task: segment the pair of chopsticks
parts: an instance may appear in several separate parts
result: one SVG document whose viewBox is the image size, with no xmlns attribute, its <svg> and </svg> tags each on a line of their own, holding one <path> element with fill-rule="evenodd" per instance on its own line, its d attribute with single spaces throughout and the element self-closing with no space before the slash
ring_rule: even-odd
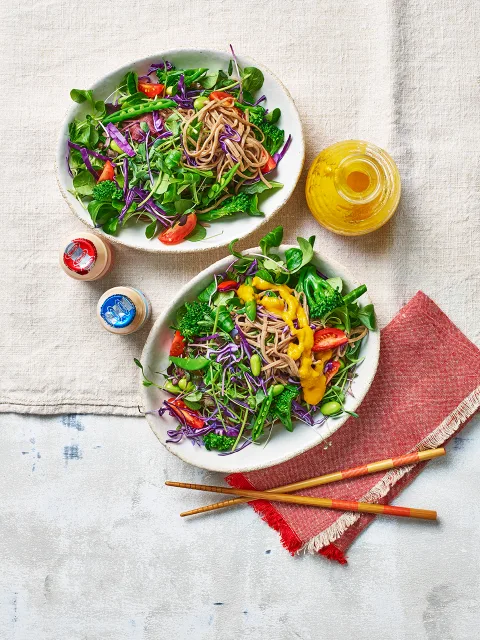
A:
<svg viewBox="0 0 480 640">
<path fill-rule="evenodd" d="M 166 481 L 166 486 L 171 486 L 239 496 L 235 498 L 181 513 L 182 517 L 229 507 L 242 503 L 260 499 L 280 502 L 313 506 L 337 510 L 435 520 L 438 512 L 431 510 L 376 504 L 326 498 L 316 498 L 289 494 L 293 492 L 334 482 L 349 478 L 357 477 L 412 464 L 442 456 L 446 453 L 444 447 L 430 450 L 416 452 L 328 474 L 265 491 L 246 490 L 206 485 Z"/>
</svg>

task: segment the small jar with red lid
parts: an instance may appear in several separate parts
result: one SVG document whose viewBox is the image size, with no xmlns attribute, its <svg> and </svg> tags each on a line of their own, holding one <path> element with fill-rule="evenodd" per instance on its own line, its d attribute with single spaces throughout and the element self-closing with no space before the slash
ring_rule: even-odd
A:
<svg viewBox="0 0 480 640">
<path fill-rule="evenodd" d="M 87 281 L 93 281 L 98 280 L 103 277 L 110 271 L 112 264 L 112 250 L 110 244 L 104 239 L 94 234 L 87 232 L 83 232 L 78 234 L 73 235 L 65 241 L 61 248 L 59 257 L 60 265 L 64 272 L 69 276 L 75 279 Z"/>
</svg>

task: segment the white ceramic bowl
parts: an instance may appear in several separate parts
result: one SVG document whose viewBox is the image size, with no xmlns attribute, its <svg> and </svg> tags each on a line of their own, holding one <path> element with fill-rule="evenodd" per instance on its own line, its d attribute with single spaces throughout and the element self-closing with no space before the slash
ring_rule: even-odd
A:
<svg viewBox="0 0 480 640">
<path fill-rule="evenodd" d="M 165 413 L 163 417 L 153 414 L 147 414 L 148 423 L 159 440 L 170 451 L 186 462 L 198 467 L 223 473 L 240 472 L 264 468 L 283 462 L 317 445 L 330 436 L 343 425 L 348 416 L 337 418 L 330 418 L 320 427 L 310 427 L 298 421 L 294 425 L 294 432 L 288 432 L 280 424 L 275 430 L 266 446 L 250 445 L 240 452 L 225 456 L 220 456 L 215 452 L 210 452 L 185 440 L 178 444 L 166 442 L 167 430 L 175 428 L 179 423 Z M 214 274 L 222 272 L 232 262 L 232 257 L 228 256 L 211 265 L 190 281 L 171 302 L 168 308 L 156 322 L 151 330 L 142 354 L 142 361 L 147 377 L 153 376 L 155 372 L 164 371 L 168 365 L 168 354 L 172 339 L 172 331 L 169 327 L 174 323 L 176 310 L 186 301 L 195 299 L 199 292 L 211 282 Z M 380 346 L 380 335 L 378 330 L 368 334 L 361 347 L 360 355 L 366 359 L 357 368 L 358 376 L 353 382 L 351 389 L 353 396 L 347 395 L 345 406 L 349 411 L 355 411 L 362 401 L 372 382 L 377 368 Z M 340 276 L 344 282 L 346 292 L 360 285 L 342 265 L 315 252 L 313 263 L 329 277 Z M 154 387 L 144 387 L 141 383 L 142 403 L 145 411 L 156 411 L 170 395 Z M 372 302 L 366 293 L 360 299 L 360 304 L 365 305 Z M 279 252 L 281 256 L 290 245 L 282 245 Z M 245 252 L 260 252 L 259 247 Z M 158 376 L 150 379 L 161 381 L 162 377 Z"/>
<path fill-rule="evenodd" d="M 245 215 L 237 215 L 214 223 L 208 230 L 207 237 L 199 242 L 185 242 L 178 245 L 163 245 L 156 238 L 149 240 L 145 237 L 144 231 L 145 225 L 137 225 L 121 230 L 117 236 L 108 236 L 110 240 L 135 248 L 153 252 L 178 253 L 200 251 L 227 245 L 232 239 L 244 237 L 256 230 L 287 202 L 293 191 L 301 174 L 305 154 L 302 128 L 298 112 L 288 91 L 274 74 L 262 65 L 244 56 L 238 56 L 240 67 L 255 66 L 263 71 L 265 80 L 261 92 L 268 98 L 262 105 L 270 109 L 278 106 L 282 112 L 278 125 L 285 130 L 286 138 L 290 133 L 292 137 L 291 146 L 276 170 L 271 174 L 271 178 L 282 183 L 285 187 L 273 191 L 265 200 L 261 197 L 261 209 L 266 217 L 252 217 Z M 214 70 L 221 69 L 226 71 L 231 57 L 230 53 L 210 50 L 180 49 L 161 52 L 144 59 L 135 61 L 107 75 L 92 86 L 96 97 L 104 99 L 111 94 L 127 71 L 134 70 L 140 75 L 144 75 L 152 63 L 167 59 L 180 68 L 207 67 Z M 58 143 L 55 166 L 58 184 L 65 199 L 72 210 L 85 224 L 92 227 L 89 214 L 68 190 L 72 188 L 72 181 L 67 170 L 65 158 L 67 150 L 68 124 L 75 118 L 82 118 L 89 109 L 83 104 L 73 103 L 63 123 Z"/>
</svg>

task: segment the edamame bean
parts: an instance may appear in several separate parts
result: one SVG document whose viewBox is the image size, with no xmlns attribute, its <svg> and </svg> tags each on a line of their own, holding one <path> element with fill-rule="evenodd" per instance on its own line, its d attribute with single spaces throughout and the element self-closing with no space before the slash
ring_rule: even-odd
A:
<svg viewBox="0 0 480 640">
<path fill-rule="evenodd" d="M 181 391 L 180 387 L 173 384 L 169 381 L 166 381 L 163 388 L 167 391 L 171 393 L 175 393 L 177 394 L 181 392 Z"/>
<path fill-rule="evenodd" d="M 321 413 L 326 416 L 331 416 L 340 412 L 342 408 L 339 402 L 334 401 L 330 401 L 323 404 L 320 408 Z"/>
<path fill-rule="evenodd" d="M 188 383 L 185 390 L 188 394 L 189 393 L 195 389 L 195 385 L 191 382 L 188 382 Z"/>
<path fill-rule="evenodd" d="M 188 382 L 186 379 L 187 378 L 183 378 L 179 380 L 178 386 L 182 391 L 186 390 L 186 389 Z"/>
<path fill-rule="evenodd" d="M 261 360 L 260 356 L 256 353 L 251 356 L 250 361 L 250 365 L 251 371 L 253 376 L 257 377 L 260 374 L 261 370 Z"/>
<path fill-rule="evenodd" d="M 198 96 L 194 101 L 194 109 L 197 111 L 201 110 L 207 103 L 209 101 L 207 97 L 205 96 Z"/>
<path fill-rule="evenodd" d="M 275 384 L 272 389 L 272 393 L 274 397 L 280 395 L 283 391 L 285 387 L 283 384 Z"/>
</svg>

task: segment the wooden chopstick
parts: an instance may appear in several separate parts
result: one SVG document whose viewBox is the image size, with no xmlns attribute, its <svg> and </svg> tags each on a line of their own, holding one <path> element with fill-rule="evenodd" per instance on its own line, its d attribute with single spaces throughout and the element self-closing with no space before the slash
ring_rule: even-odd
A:
<svg viewBox="0 0 480 640">
<path fill-rule="evenodd" d="M 349 469 L 320 476 L 310 479 L 271 489 L 265 490 L 269 493 L 289 493 L 346 479 L 366 475 L 431 459 L 445 455 L 446 452 L 444 448 L 438 448 L 408 454 L 367 464 Z M 226 508 L 251 501 L 253 498 L 234 498 L 181 513 L 182 517 L 203 513 L 219 509 Z"/>
<path fill-rule="evenodd" d="M 339 500 L 327 498 L 317 498 L 287 494 L 271 493 L 264 491 L 245 490 L 205 485 L 167 481 L 164 483 L 169 486 L 240 496 L 252 499 L 266 499 L 270 501 L 274 501 L 297 504 L 301 504 L 337 510 L 388 515 L 433 520 L 437 519 L 437 512 L 430 510 L 410 508 L 353 501 Z"/>
</svg>

